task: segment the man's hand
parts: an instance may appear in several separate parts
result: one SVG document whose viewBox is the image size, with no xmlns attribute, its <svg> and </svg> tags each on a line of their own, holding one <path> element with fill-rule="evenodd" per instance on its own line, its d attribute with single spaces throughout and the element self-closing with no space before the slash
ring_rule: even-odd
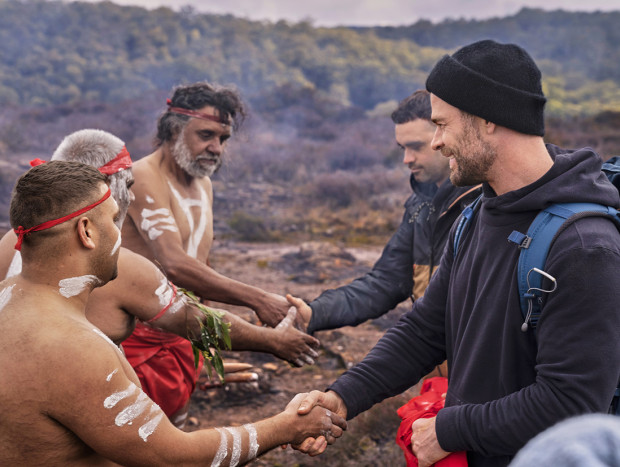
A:
<svg viewBox="0 0 620 467">
<path fill-rule="evenodd" d="M 323 392 L 319 391 L 313 391 L 306 395 L 299 405 L 298 414 L 303 415 L 309 413 L 315 406 L 320 406 L 325 408 L 346 420 L 347 409 L 344 403 L 338 394 L 332 391 Z M 307 437 L 304 441 L 297 445 L 292 445 L 293 448 L 311 456 L 315 456 L 323 452 L 328 444 L 332 444 L 335 440 L 322 436 L 316 437 Z"/>
<path fill-rule="evenodd" d="M 411 445 L 413 453 L 417 458 L 419 467 L 428 467 L 432 465 L 450 454 L 442 449 L 438 442 L 436 435 L 435 426 L 436 417 L 431 418 L 422 418 L 413 422 L 412 429 Z"/>
<path fill-rule="evenodd" d="M 312 316 L 312 310 L 310 306 L 305 303 L 302 299 L 287 294 L 286 298 L 290 304 L 296 307 L 297 311 L 297 315 L 296 324 L 298 328 L 306 332 Z"/>
<path fill-rule="evenodd" d="M 306 364 L 312 365 L 319 355 L 316 350 L 319 347 L 320 343 L 317 339 L 298 330 L 294 327 L 297 311 L 295 307 L 290 307 L 287 315 L 275 328 L 278 334 L 277 338 L 273 340 L 274 349 L 273 354 L 300 367 Z"/>
<path fill-rule="evenodd" d="M 290 305 L 284 296 L 267 292 L 261 297 L 260 304 L 253 307 L 254 310 L 261 322 L 271 327 L 274 327 L 280 323 L 286 316 Z"/>
<path fill-rule="evenodd" d="M 317 447 L 310 455 L 317 455 L 323 452 L 328 444 L 333 444 L 337 438 L 341 436 L 343 432 L 347 428 L 347 424 L 344 418 L 328 409 L 319 406 L 305 407 L 301 414 L 301 407 L 307 399 L 310 394 L 298 394 L 287 406 L 285 411 L 294 415 L 300 419 L 296 424 L 296 429 L 299 429 L 299 434 L 291 445 L 298 443 L 304 444 L 308 439 L 321 439 L 320 443 L 317 443 Z M 318 421 L 319 425 L 315 425 Z"/>
</svg>

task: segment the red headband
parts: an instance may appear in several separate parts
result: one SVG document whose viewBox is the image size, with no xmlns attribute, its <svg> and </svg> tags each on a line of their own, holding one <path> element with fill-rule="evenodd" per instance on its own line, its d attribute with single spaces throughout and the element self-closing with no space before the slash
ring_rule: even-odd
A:
<svg viewBox="0 0 620 467">
<path fill-rule="evenodd" d="M 13 230 L 18 236 L 17 242 L 15 245 L 16 250 L 20 251 L 24 236 L 33 232 L 44 230 L 55 226 L 78 216 L 92 209 L 102 203 L 111 196 L 111 191 L 108 187 L 107 191 L 100 200 L 77 211 L 57 219 L 44 222 L 36 226 L 26 229 L 21 226 Z"/>
<path fill-rule="evenodd" d="M 132 167 L 132 161 L 130 155 L 125 146 L 123 147 L 116 157 L 105 164 L 99 168 L 100 172 L 106 175 L 112 175 L 117 173 L 121 171 Z"/>
<path fill-rule="evenodd" d="M 167 99 L 168 111 L 174 113 L 180 114 L 196 118 L 212 121 L 226 125 L 230 125 L 230 122 L 221 118 L 218 116 L 208 114 L 192 110 L 179 107 L 173 107 L 171 99 Z"/>
<path fill-rule="evenodd" d="M 40 165 L 46 162 L 46 161 L 43 160 L 38 158 L 35 158 L 29 162 L 30 166 L 33 167 Z"/>
<path fill-rule="evenodd" d="M 98 169 L 102 173 L 106 175 L 112 175 L 117 173 L 121 171 L 132 167 L 132 161 L 129 152 L 124 145 L 121 150 L 113 159 L 109 161 Z M 36 158 L 29 162 L 30 166 L 33 167 L 40 165 L 46 162 L 46 161 Z"/>
</svg>

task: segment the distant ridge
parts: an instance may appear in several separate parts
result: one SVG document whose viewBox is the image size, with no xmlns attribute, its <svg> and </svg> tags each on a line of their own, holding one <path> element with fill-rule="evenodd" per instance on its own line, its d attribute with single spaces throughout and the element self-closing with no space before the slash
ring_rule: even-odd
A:
<svg viewBox="0 0 620 467">
<path fill-rule="evenodd" d="M 587 13 L 525 9 L 512 16 L 485 20 L 449 20 L 436 24 L 425 21 L 402 27 L 345 27 L 333 28 L 313 27 L 308 21 L 299 23 L 251 21 L 228 15 L 199 14 L 190 8 L 175 12 L 167 8 L 152 10 L 135 7 L 122 7 L 109 2 L 93 3 L 64 3 L 39 0 L 0 0 L 0 105 L 43 107 L 90 102 L 119 102 L 181 83 L 204 80 L 237 86 L 250 99 L 268 92 L 274 93 L 284 85 L 312 89 L 341 104 L 370 110 L 382 103 L 401 99 L 423 85 L 429 70 L 442 54 L 481 37 L 520 43 L 536 58 L 544 73 L 549 115 L 593 115 L 603 111 L 620 111 L 620 11 Z"/>
</svg>

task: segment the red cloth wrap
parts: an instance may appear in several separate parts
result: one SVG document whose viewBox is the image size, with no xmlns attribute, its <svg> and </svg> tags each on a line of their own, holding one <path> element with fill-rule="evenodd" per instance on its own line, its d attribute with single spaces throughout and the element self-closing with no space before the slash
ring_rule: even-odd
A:
<svg viewBox="0 0 620 467">
<path fill-rule="evenodd" d="M 411 449 L 412 423 L 419 418 L 433 418 L 444 407 L 445 399 L 445 394 L 448 388 L 448 380 L 444 377 L 433 377 L 425 380 L 420 391 L 420 395 L 413 398 L 408 402 L 396 411 L 402 420 L 396 436 L 396 443 L 403 449 L 408 467 L 418 467 L 418 462 Z M 454 452 L 433 465 L 440 467 L 467 467 L 467 458 L 465 452 Z"/>
<path fill-rule="evenodd" d="M 195 388 L 203 363 L 202 356 L 200 359 L 199 368 L 195 370 L 192 347 L 189 341 L 173 334 L 149 327 L 138 322 L 132 335 L 121 344 L 123 348 L 127 359 L 134 369 L 140 380 L 143 390 L 151 399 L 157 403 L 169 418 L 185 406 Z"/>
<path fill-rule="evenodd" d="M 102 173 L 106 175 L 112 175 L 121 171 L 132 167 L 132 161 L 130 155 L 125 146 L 121 150 L 113 159 L 109 161 L 98 169 Z"/>
</svg>

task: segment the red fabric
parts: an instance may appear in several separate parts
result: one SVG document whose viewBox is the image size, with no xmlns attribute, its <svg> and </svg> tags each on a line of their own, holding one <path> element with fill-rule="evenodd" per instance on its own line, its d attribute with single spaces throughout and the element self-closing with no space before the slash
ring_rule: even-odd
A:
<svg viewBox="0 0 620 467">
<path fill-rule="evenodd" d="M 21 250 L 22 241 L 24 236 L 30 233 L 47 229 L 53 227 L 78 216 L 92 209 L 105 201 L 111 194 L 109 187 L 107 191 L 100 200 L 77 211 L 57 219 L 47 221 L 35 226 L 25 229 L 21 226 L 13 230 L 18 236 L 17 242 L 14 248 L 19 251 Z"/>
<path fill-rule="evenodd" d="M 102 173 L 106 175 L 112 175 L 117 173 L 121 171 L 132 167 L 132 161 L 130 155 L 125 146 L 121 150 L 113 159 L 109 161 L 98 169 Z"/>
<path fill-rule="evenodd" d="M 172 101 L 169 99 L 167 99 L 168 111 L 174 113 L 185 115 L 196 118 L 208 120 L 227 125 L 231 124 L 228 121 L 216 116 L 204 113 L 189 109 L 178 107 L 172 106 Z"/>
<path fill-rule="evenodd" d="M 127 339 L 122 344 L 127 359 L 137 373 L 145 393 L 160 406 L 166 415 L 170 417 L 182 408 L 189 400 L 201 371 L 203 362 L 201 357 L 198 370 L 194 368 L 194 360 L 192 348 L 189 341 L 173 334 L 155 329 L 138 322 L 133 334 Z"/>
<path fill-rule="evenodd" d="M 403 421 L 402 421 L 397 433 L 396 442 L 403 450 L 408 467 L 418 467 L 418 462 L 411 449 L 412 423 L 419 418 L 432 418 L 444 407 L 445 399 L 445 394 L 448 388 L 448 380 L 444 377 L 434 377 L 426 379 L 423 383 L 419 396 L 414 397 L 408 402 L 397 410 L 398 414 Z M 455 452 L 434 464 L 436 467 L 467 467 L 467 458 L 465 452 Z"/>
<path fill-rule="evenodd" d="M 43 160 L 39 158 L 32 159 L 29 163 L 31 167 L 34 167 L 45 163 L 46 161 Z"/>
</svg>

